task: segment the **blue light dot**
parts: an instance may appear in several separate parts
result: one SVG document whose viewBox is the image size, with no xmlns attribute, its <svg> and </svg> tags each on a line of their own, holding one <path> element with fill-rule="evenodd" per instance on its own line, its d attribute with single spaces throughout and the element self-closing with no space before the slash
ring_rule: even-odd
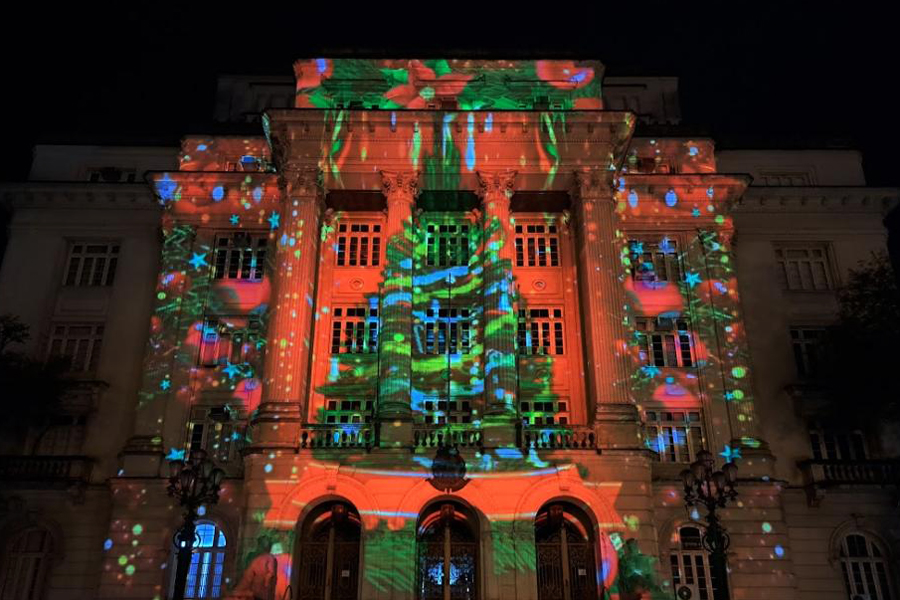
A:
<svg viewBox="0 0 900 600">
<path fill-rule="evenodd" d="M 670 207 L 674 207 L 677 203 L 678 199 L 676 192 L 671 189 L 667 191 L 665 197 L 665 201 L 666 205 Z"/>
<path fill-rule="evenodd" d="M 111 539 L 107 539 L 104 543 L 103 547 L 105 551 L 106 550 L 110 550 L 111 549 L 113 545 L 113 541 Z"/>
<path fill-rule="evenodd" d="M 224 196 L 224 190 L 223 186 L 216 186 L 212 192 L 212 198 L 217 202 L 222 200 Z"/>
<path fill-rule="evenodd" d="M 206 507 L 203 505 L 202 505 L 198 507 L 197 514 L 200 516 L 204 516 L 206 513 Z"/>
<path fill-rule="evenodd" d="M 784 548 L 780 545 L 776 545 L 774 549 L 775 554 L 779 557 L 783 557 L 784 555 Z"/>
<path fill-rule="evenodd" d="M 268 473 L 272 472 L 273 468 L 274 467 L 270 464 L 266 464 L 264 468 L 264 470 L 267 474 Z"/>
</svg>

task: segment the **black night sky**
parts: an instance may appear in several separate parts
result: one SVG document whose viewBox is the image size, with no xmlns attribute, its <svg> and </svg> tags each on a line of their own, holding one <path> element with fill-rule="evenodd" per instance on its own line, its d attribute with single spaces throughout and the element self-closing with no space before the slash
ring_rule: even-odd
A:
<svg viewBox="0 0 900 600">
<path fill-rule="evenodd" d="M 3 114 L 6 143 L 0 180 L 21 180 L 27 176 L 31 146 L 36 142 L 176 144 L 182 134 L 209 131 L 217 73 L 260 73 L 290 75 L 294 58 L 362 53 L 371 56 L 573 57 L 601 59 L 610 75 L 672 75 L 680 77 L 682 120 L 691 134 L 713 136 L 720 147 L 852 147 L 863 151 L 869 185 L 900 185 L 895 145 L 900 129 L 896 116 L 897 36 L 894 19 L 854 3 L 717 4 L 633 2 L 578 4 L 548 3 L 537 9 L 511 5 L 502 10 L 482 10 L 481 4 L 421 3 L 404 9 L 392 3 L 368 4 L 365 15 L 350 3 L 323 3 L 314 8 L 284 12 L 277 3 L 195 5 L 119 3 L 97 9 L 84 4 L 62 9 L 35 7 L 7 17 L 1 42 L 5 47 Z"/>
</svg>

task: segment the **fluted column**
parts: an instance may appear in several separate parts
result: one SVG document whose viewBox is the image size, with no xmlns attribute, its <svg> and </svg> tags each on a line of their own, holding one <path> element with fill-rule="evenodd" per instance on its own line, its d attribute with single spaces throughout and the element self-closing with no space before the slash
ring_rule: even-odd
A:
<svg viewBox="0 0 900 600">
<path fill-rule="evenodd" d="M 271 274 L 271 293 L 263 383 L 263 399 L 254 422 L 255 430 L 253 449 L 295 447 L 303 408 L 308 398 L 313 319 L 316 308 L 315 299 L 319 223 L 324 198 L 320 183 L 321 175 L 317 166 L 288 164 L 281 169 L 281 184 L 284 198 L 281 211 L 270 215 L 269 223 L 278 228 L 275 232 L 276 253 Z"/>
<path fill-rule="evenodd" d="M 484 324 L 484 420 L 487 441 L 514 443 L 514 429 L 516 413 L 517 379 L 515 346 L 517 322 L 514 297 L 513 268 L 514 251 L 510 225 L 510 201 L 514 191 L 516 171 L 492 172 L 478 171 L 479 189 L 484 214 L 485 240 L 483 262 Z M 497 432 L 489 431 L 495 428 L 502 430 Z"/>
<path fill-rule="evenodd" d="M 595 403 L 595 419 L 601 444 L 607 447 L 636 447 L 640 445 L 636 410 L 629 396 L 626 364 L 627 358 L 627 335 L 624 322 L 626 301 L 620 259 L 621 233 L 618 229 L 613 192 L 613 172 L 599 169 L 575 171 L 573 199 L 577 222 L 578 240 L 577 252 L 580 295 L 584 322 L 587 382 L 589 395 Z"/>
<path fill-rule="evenodd" d="M 418 171 L 405 172 L 382 172 L 383 191 L 387 202 L 387 219 L 385 233 L 387 241 L 385 266 L 381 294 L 381 324 L 379 346 L 379 385 L 378 411 L 380 443 L 389 447 L 405 445 L 411 441 L 411 385 L 412 313 L 413 293 L 412 276 L 415 239 L 412 222 L 412 216 L 418 189 Z"/>
</svg>

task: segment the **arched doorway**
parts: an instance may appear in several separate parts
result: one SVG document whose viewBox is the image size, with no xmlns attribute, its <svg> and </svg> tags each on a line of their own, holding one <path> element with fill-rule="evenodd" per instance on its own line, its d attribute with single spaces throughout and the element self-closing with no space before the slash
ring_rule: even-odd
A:
<svg viewBox="0 0 900 600">
<path fill-rule="evenodd" d="M 594 531 L 590 520 L 582 510 L 570 504 L 556 502 L 544 506 L 539 512 L 535 521 L 536 561 L 539 600 L 577 600 L 596 599 L 598 595 Z"/>
<path fill-rule="evenodd" d="M 448 501 L 432 505 L 423 513 L 417 530 L 418 560 L 417 596 L 419 600 L 478 600 L 479 534 L 475 515 L 459 503 Z"/>
<path fill-rule="evenodd" d="M 338 501 L 323 503 L 312 511 L 305 520 L 300 532 L 298 560 L 296 564 L 298 569 L 297 600 L 356 600 L 358 596 L 361 526 L 359 514 L 349 503 Z"/>
</svg>

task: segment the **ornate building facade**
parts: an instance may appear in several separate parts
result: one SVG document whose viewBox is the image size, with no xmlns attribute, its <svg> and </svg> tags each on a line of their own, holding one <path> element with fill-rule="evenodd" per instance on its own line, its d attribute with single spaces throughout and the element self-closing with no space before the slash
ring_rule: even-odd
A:
<svg viewBox="0 0 900 600">
<path fill-rule="evenodd" d="M 897 202 L 898 190 L 866 188 L 855 152 L 716 152 L 711 139 L 676 136 L 677 96 L 674 79 L 604 78 L 600 62 L 316 59 L 295 63 L 295 81 L 223 78 L 217 117 L 231 123 L 263 110 L 255 135 L 188 135 L 176 156 L 167 149 L 38 148 L 31 182 L 3 186 L 3 197 L 12 209 L 10 244 L 0 272 L 0 312 L 17 314 L 33 328 L 29 353 L 68 356 L 83 385 L 60 418 L 2 456 L 0 598 L 165 598 L 171 595 L 180 507 L 166 494 L 168 464 L 203 449 L 228 473 L 219 503 L 203 508 L 187 597 L 576 599 L 644 595 L 721 600 L 725 595 L 701 542 L 703 519 L 685 509 L 679 474 L 704 449 L 739 466 L 739 500 L 723 512 L 730 537 L 728 585 L 732 598 L 896 598 L 900 534 L 896 511 L 897 451 L 890 441 L 818 427 L 810 389 L 821 330 L 834 319 L 836 290 L 849 267 L 886 242 L 881 219 Z"/>
</svg>

